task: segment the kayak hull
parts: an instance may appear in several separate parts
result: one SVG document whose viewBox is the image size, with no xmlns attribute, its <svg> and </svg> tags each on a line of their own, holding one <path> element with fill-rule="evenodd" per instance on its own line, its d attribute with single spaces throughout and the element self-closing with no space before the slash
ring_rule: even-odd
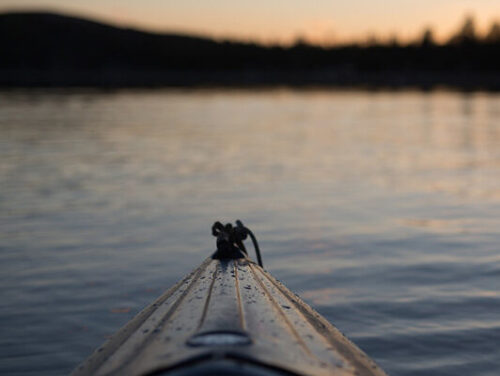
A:
<svg viewBox="0 0 500 376">
<path fill-rule="evenodd" d="M 72 372 L 74 376 L 93 375 L 190 375 L 194 374 L 289 375 L 386 375 L 383 371 L 337 329 L 267 272 L 247 258 L 219 260 L 208 258 L 196 269 L 141 312 Z"/>
</svg>

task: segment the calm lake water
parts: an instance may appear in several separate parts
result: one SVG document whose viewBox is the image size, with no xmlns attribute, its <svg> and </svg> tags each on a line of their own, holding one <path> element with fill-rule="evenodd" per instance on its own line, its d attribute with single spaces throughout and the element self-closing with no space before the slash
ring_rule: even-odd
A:
<svg viewBox="0 0 500 376">
<path fill-rule="evenodd" d="M 102 92 L 81 90 L 23 91 L 0 91 L 0 373 L 4 375 L 65 375 L 109 336 L 178 279 L 201 263 L 216 247 L 209 230 L 214 220 L 233 221 L 240 218 L 255 232 L 261 244 L 265 268 L 301 296 L 370 355 L 391 375 L 499 375 L 500 359 L 500 94 L 439 92 L 387 92 L 271 89 L 267 90 L 159 90 Z"/>
</svg>

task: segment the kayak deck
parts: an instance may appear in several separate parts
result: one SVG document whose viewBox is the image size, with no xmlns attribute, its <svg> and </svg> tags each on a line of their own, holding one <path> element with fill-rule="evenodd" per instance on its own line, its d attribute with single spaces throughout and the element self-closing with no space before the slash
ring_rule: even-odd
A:
<svg viewBox="0 0 500 376">
<path fill-rule="evenodd" d="M 247 258 L 221 260 L 208 258 L 201 266 L 174 286 L 141 312 L 75 370 L 72 375 L 139 375 L 238 374 L 345 375 L 386 375 L 381 369 L 340 332 L 294 294 L 263 269 Z"/>
</svg>

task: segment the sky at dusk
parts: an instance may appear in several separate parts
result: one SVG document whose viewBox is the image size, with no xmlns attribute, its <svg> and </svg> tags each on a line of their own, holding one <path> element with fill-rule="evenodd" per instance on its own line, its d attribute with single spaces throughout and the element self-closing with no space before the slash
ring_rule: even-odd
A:
<svg viewBox="0 0 500 376">
<path fill-rule="evenodd" d="M 434 29 L 438 38 L 445 38 L 459 28 L 466 14 L 474 15 L 479 31 L 485 31 L 494 20 L 500 20 L 500 0 L 387 0 L 383 1 L 363 0 L 255 0 L 251 1 L 217 0 L 204 1 L 198 0 L 20 0 L 0 0 L 0 11 L 33 9 L 57 11 L 77 15 L 82 15 L 125 26 L 137 27 L 157 31 L 174 31 L 207 35 L 212 37 L 250 40 L 268 43 L 290 43 L 299 37 L 317 43 L 326 44 L 362 40 L 374 35 L 382 39 L 387 39 L 396 34 L 403 41 L 416 38 L 426 26 Z"/>
</svg>

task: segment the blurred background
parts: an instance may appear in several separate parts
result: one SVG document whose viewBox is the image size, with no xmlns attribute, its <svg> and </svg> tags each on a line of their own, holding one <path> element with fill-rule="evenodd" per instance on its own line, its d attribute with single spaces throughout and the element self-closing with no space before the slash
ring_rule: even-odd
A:
<svg viewBox="0 0 500 376">
<path fill-rule="evenodd" d="M 214 221 L 243 220 L 258 236 L 266 268 L 327 318 L 392 375 L 497 375 L 500 364 L 500 33 L 500 3 L 486 0 L 390 1 L 380 4 L 368 1 L 256 1 L 243 4 L 219 0 L 201 4 L 195 1 L 0 1 L 0 373 L 7 375 L 64 375 L 168 287 L 201 263 L 216 247 L 209 229 Z"/>
</svg>

